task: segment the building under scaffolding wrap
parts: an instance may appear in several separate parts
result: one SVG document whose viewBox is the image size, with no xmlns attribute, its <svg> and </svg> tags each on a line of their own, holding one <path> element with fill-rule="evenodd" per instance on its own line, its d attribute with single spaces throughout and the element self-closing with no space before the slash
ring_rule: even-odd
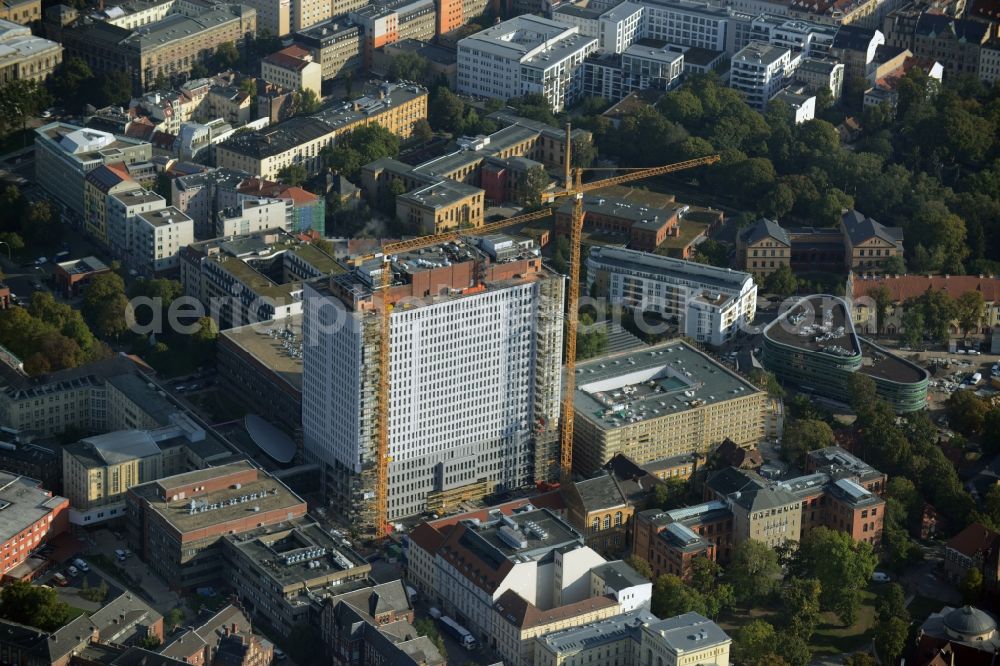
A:
<svg viewBox="0 0 1000 666">
<path fill-rule="evenodd" d="M 445 511 L 499 489 L 514 488 L 558 475 L 558 433 L 563 335 L 564 278 L 545 269 L 531 241 L 495 236 L 482 239 L 480 249 L 465 243 L 450 243 L 392 257 L 391 313 L 388 488 L 388 520 L 393 521 L 427 511 Z M 306 286 L 303 323 L 304 350 L 303 405 L 305 455 L 324 469 L 324 490 L 329 504 L 363 529 L 374 529 L 376 506 L 380 318 L 372 288 L 385 264 L 382 257 L 361 263 L 352 272 Z"/>
</svg>

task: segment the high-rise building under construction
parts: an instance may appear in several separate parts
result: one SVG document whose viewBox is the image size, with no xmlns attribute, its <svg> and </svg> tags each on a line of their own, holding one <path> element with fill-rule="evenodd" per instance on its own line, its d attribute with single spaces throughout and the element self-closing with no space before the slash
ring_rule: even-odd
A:
<svg viewBox="0 0 1000 666">
<path fill-rule="evenodd" d="M 305 286 L 303 313 L 304 372 L 303 379 L 303 433 L 306 458 L 322 467 L 326 499 L 353 523 L 375 530 L 377 477 L 380 316 L 380 270 L 392 270 L 390 334 L 387 518 L 392 521 L 424 512 L 446 510 L 499 489 L 517 487 L 558 474 L 558 434 L 563 336 L 564 277 L 546 269 L 531 242 L 498 235 L 481 238 L 477 248 L 460 241 L 397 255 L 387 264 L 381 256 L 361 263 L 350 272 Z"/>
</svg>

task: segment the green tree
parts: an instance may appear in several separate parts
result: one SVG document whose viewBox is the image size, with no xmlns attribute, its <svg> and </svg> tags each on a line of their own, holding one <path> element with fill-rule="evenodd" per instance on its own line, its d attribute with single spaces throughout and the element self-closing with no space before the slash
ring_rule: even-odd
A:
<svg viewBox="0 0 1000 666">
<path fill-rule="evenodd" d="M 607 327 L 602 323 L 597 325 L 589 314 L 583 314 L 580 319 L 580 326 L 577 335 L 577 343 L 576 356 L 577 360 L 582 360 L 596 356 L 603 352 L 607 345 Z"/>
<path fill-rule="evenodd" d="M 459 131 L 462 126 L 465 113 L 465 105 L 459 97 L 446 88 L 439 88 L 431 98 L 428 113 L 428 120 L 433 128 L 440 131 L 453 132 Z"/>
<path fill-rule="evenodd" d="M 125 106 L 132 97 L 133 88 L 132 83 L 127 72 L 123 70 L 115 70 L 101 74 L 96 77 L 98 94 L 97 102 L 101 106 L 116 104 Z"/>
<path fill-rule="evenodd" d="M 0 120 L 3 124 L 2 129 L 9 131 L 16 129 L 23 129 L 28 118 L 38 115 L 45 108 L 51 104 L 52 99 L 47 90 L 36 81 L 29 79 L 13 79 L 0 87 Z"/>
<path fill-rule="evenodd" d="M 783 264 L 765 278 L 764 288 L 767 293 L 771 293 L 786 297 L 794 293 L 798 287 L 798 281 L 788 265 Z"/>
<path fill-rule="evenodd" d="M 751 605 L 767 596 L 775 587 L 781 575 L 781 569 L 776 552 L 761 541 L 749 539 L 738 544 L 734 549 L 726 572 L 728 581 L 732 584 L 737 601 L 747 605 Z"/>
<path fill-rule="evenodd" d="M 922 309 L 908 305 L 904 307 L 900 323 L 903 342 L 914 350 L 919 347 L 923 339 L 926 328 L 926 324 Z"/>
<path fill-rule="evenodd" d="M 877 621 L 874 628 L 874 645 L 882 663 L 894 664 L 903 651 L 909 631 L 909 623 L 904 619 L 897 617 L 889 617 Z"/>
<path fill-rule="evenodd" d="M 633 554 L 624 561 L 630 566 L 641 576 L 651 581 L 653 580 L 653 572 L 651 567 L 646 560 Z"/>
<path fill-rule="evenodd" d="M 689 495 L 689 486 L 687 481 L 679 478 L 672 477 L 654 485 L 652 496 L 652 504 L 657 507 L 666 510 L 670 510 L 679 508 L 685 505 L 687 496 Z"/>
<path fill-rule="evenodd" d="M 571 143 L 571 166 L 575 168 L 588 168 L 593 164 L 597 157 L 597 149 L 591 141 L 581 138 L 574 138 Z"/>
<path fill-rule="evenodd" d="M 836 443 L 833 431 L 827 423 L 819 420 L 805 419 L 793 420 L 787 425 L 783 433 L 781 454 L 784 459 L 799 469 L 804 469 L 807 454 L 811 451 L 832 446 Z"/>
<path fill-rule="evenodd" d="M 964 603 L 970 605 L 974 605 L 979 602 L 982 593 L 983 579 L 982 573 L 978 568 L 972 567 L 966 573 L 961 580 L 959 588 L 962 594 Z"/>
<path fill-rule="evenodd" d="M 732 649 L 733 663 L 750 666 L 763 666 L 772 663 L 768 658 L 776 652 L 777 634 L 773 626 L 764 620 L 757 619 L 751 621 L 739 629 L 733 642 Z"/>
<path fill-rule="evenodd" d="M 540 166 L 535 166 L 526 171 L 519 174 L 517 180 L 517 202 L 521 205 L 528 208 L 537 208 L 541 203 L 541 195 L 550 182 L 549 177 L 544 168 Z"/>
<path fill-rule="evenodd" d="M 279 180 L 293 186 L 301 186 L 308 178 L 308 172 L 303 164 L 290 164 L 279 170 L 277 175 Z"/>
<path fill-rule="evenodd" d="M 117 273 L 109 272 L 96 275 L 84 291 L 83 314 L 101 337 L 117 337 L 126 331 L 126 312 L 128 305 L 123 279 Z"/>
<path fill-rule="evenodd" d="M 418 635 L 427 637 L 435 645 L 442 656 L 447 656 L 447 652 L 446 645 L 443 639 L 433 621 L 428 618 L 421 618 L 412 623 Z"/>
<path fill-rule="evenodd" d="M 986 415 L 989 410 L 988 405 L 971 390 L 956 390 L 949 397 L 945 404 L 948 413 L 949 425 L 958 432 L 968 436 L 977 436 L 982 430 Z"/>
<path fill-rule="evenodd" d="M 210 316 L 205 316 L 198 319 L 197 323 L 198 327 L 197 331 L 193 334 L 193 338 L 196 343 L 203 346 L 213 346 L 218 337 L 219 331 L 218 325 Z"/>
<path fill-rule="evenodd" d="M 177 627 L 181 625 L 185 620 L 185 615 L 184 610 L 180 607 L 173 607 L 167 614 L 164 619 L 164 622 L 169 631 L 173 631 Z"/>
<path fill-rule="evenodd" d="M 238 64 L 240 60 L 240 53 L 233 41 L 229 41 L 218 45 L 213 55 L 213 63 L 217 71 L 229 70 L 235 68 Z"/>
<path fill-rule="evenodd" d="M 886 274 L 902 275 L 906 273 L 906 267 L 904 258 L 900 255 L 894 255 L 885 261 L 883 268 Z"/>
<path fill-rule="evenodd" d="M 867 295 L 873 302 L 875 306 L 876 320 L 876 329 L 877 333 L 881 334 L 885 326 L 885 317 L 887 309 L 894 301 L 891 293 L 885 285 L 880 284 L 868 290 Z"/>
<path fill-rule="evenodd" d="M 69 606 L 59 600 L 56 591 L 50 588 L 38 586 L 22 581 L 13 581 L 4 587 L 0 593 L 0 617 L 9 620 L 48 631 L 52 631 L 64 625 L 70 618 Z"/>
<path fill-rule="evenodd" d="M 983 318 L 985 307 L 985 301 L 982 291 L 974 290 L 961 294 L 956 300 L 957 319 L 960 327 L 966 336 L 971 332 L 977 331 Z"/>
<path fill-rule="evenodd" d="M 50 82 L 50 86 L 57 98 L 70 110 L 75 111 L 81 109 L 91 97 L 90 88 L 94 79 L 94 75 L 88 64 L 82 58 L 72 57 L 64 60 L 56 69 Z"/>
<path fill-rule="evenodd" d="M 322 101 L 313 89 L 305 89 L 294 93 L 294 106 L 296 115 L 310 115 L 316 113 L 321 107 Z"/>
<path fill-rule="evenodd" d="M 857 653 L 847 657 L 845 661 L 845 666 L 877 666 L 878 662 L 870 654 L 864 653 Z"/>
<path fill-rule="evenodd" d="M 147 650 L 154 650 L 161 645 L 161 641 L 159 637 L 155 635 L 148 635 L 139 641 L 139 646 Z"/>
<path fill-rule="evenodd" d="M 750 372 L 748 376 L 751 382 L 760 389 L 766 391 L 771 397 L 778 398 L 784 397 L 784 391 L 774 374 L 765 370 L 758 368 L 753 368 Z"/>
<path fill-rule="evenodd" d="M 431 141 L 434 137 L 433 131 L 428 121 L 424 118 L 420 118 L 413 124 L 412 137 L 419 144 L 425 144 Z"/>
<path fill-rule="evenodd" d="M 703 614 L 708 613 L 703 595 L 685 584 L 679 577 L 673 575 L 665 574 L 657 578 L 654 584 L 651 605 L 652 612 L 659 617 L 671 617 L 689 612 L 697 612 Z"/>
<path fill-rule="evenodd" d="M 22 228 L 22 233 L 26 242 L 34 246 L 48 246 L 58 235 L 58 222 L 48 201 L 37 201 L 28 205 Z"/>
<path fill-rule="evenodd" d="M 256 99 L 257 95 L 257 82 L 255 78 L 247 76 L 242 79 L 239 84 L 239 90 L 246 93 L 250 98 Z"/>
<path fill-rule="evenodd" d="M 816 527 L 801 538 L 799 549 L 795 556 L 794 568 L 799 575 L 817 579 L 821 586 L 820 600 L 823 609 L 834 612 L 846 626 L 852 624 L 856 619 L 860 603 L 861 593 L 866 587 L 875 569 L 877 558 L 868 542 L 855 542 L 849 534 L 822 527 Z"/>
<path fill-rule="evenodd" d="M 780 623 L 787 631 L 806 642 L 810 640 L 819 621 L 820 615 L 820 601 L 821 587 L 819 581 L 815 579 L 807 579 L 791 578 L 782 587 L 779 594 L 780 598 Z"/>
</svg>

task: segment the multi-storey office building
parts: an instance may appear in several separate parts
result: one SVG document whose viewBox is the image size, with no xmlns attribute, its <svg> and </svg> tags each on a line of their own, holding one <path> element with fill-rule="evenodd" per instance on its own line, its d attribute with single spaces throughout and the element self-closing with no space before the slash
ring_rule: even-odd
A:
<svg viewBox="0 0 1000 666">
<path fill-rule="evenodd" d="M 28 27 L 0 18 L 0 84 L 3 85 L 14 80 L 29 80 L 43 83 L 61 62 L 63 49 L 59 43 L 40 37 L 33 36 Z M 0 5 L 0 17 L 3 15 L 2 8 L 6 5 Z"/>
<path fill-rule="evenodd" d="M 928 374 L 926 370 L 857 336 L 846 303 L 837 296 L 818 295 L 803 298 L 764 329 L 761 360 L 765 367 L 776 374 L 779 379 L 797 384 L 800 389 L 847 403 L 851 401 L 850 380 L 853 373 L 860 372 L 873 378 L 879 396 L 886 400 L 899 412 L 908 412 L 925 408 L 927 396 Z"/>
<path fill-rule="evenodd" d="M 172 589 L 185 590 L 223 579 L 226 571 L 220 542 L 228 536 L 235 536 L 302 518 L 306 512 L 306 503 L 275 478 L 245 461 L 241 461 L 212 468 L 190 472 L 130 487 L 126 494 L 126 518 L 128 541 L 133 549 Z"/>
<path fill-rule="evenodd" d="M 348 518 L 358 522 L 374 497 L 374 460 L 377 442 L 375 400 L 378 377 L 377 351 L 379 315 L 375 312 L 372 285 L 381 270 L 393 270 L 390 300 L 399 302 L 391 316 L 388 518 L 397 519 L 418 514 L 445 495 L 481 496 L 499 488 L 514 488 L 548 476 L 555 455 L 548 449 L 558 416 L 563 278 L 548 272 L 533 252 L 497 261 L 464 244 L 451 244 L 396 256 L 384 266 L 381 258 L 365 263 L 351 273 L 305 285 L 303 331 L 305 346 L 303 385 L 304 446 L 306 457 L 322 466 L 327 500 L 354 513 Z M 505 380 L 483 386 L 483 371 Z"/>
<path fill-rule="evenodd" d="M 720 443 L 727 437 L 740 444 L 757 443 L 764 435 L 766 395 L 747 381 L 683 342 L 674 340 L 642 351 L 623 352 L 594 359 L 577 366 L 577 386 L 573 397 L 575 413 L 573 469 L 587 476 L 600 468 L 618 452 L 640 464 L 688 453 L 707 453 L 712 445 Z"/>
<path fill-rule="evenodd" d="M 611 302 L 634 310 L 655 313 L 666 320 L 676 319 L 680 330 L 693 339 L 713 345 L 721 345 L 734 338 L 745 325 L 752 321 L 756 310 L 757 286 L 750 274 L 639 251 L 599 246 L 592 248 L 587 261 L 587 286 L 595 294 L 608 296 Z"/>
<path fill-rule="evenodd" d="M 220 167 L 242 171 L 275 181 L 280 169 L 292 165 L 301 165 L 311 172 L 320 170 L 322 160 L 321 149 L 334 145 L 338 138 L 356 128 L 373 123 L 378 124 L 404 139 L 410 137 L 414 122 L 427 117 L 427 91 L 415 85 L 402 86 L 383 83 L 376 94 L 359 98 L 350 103 L 328 109 L 311 116 L 297 117 L 261 131 L 234 136 L 216 147 L 216 164 Z"/>
<path fill-rule="evenodd" d="M 321 79 L 326 81 L 357 72 L 363 64 L 363 43 L 361 27 L 345 16 L 340 16 L 296 32 L 293 36 L 294 41 L 312 53 L 315 61 L 321 65 Z"/>
<path fill-rule="evenodd" d="M 525 15 L 508 20 L 459 41 L 457 80 L 459 92 L 479 97 L 506 99 L 532 93 L 543 94 L 553 111 L 559 111 L 573 103 L 582 92 L 581 80 L 583 60 L 598 48 L 598 39 L 580 34 L 579 28 L 535 16 Z"/>
<path fill-rule="evenodd" d="M 257 27 L 256 10 L 245 5 L 187 3 L 182 7 L 177 7 L 162 19 L 138 29 L 123 28 L 104 22 L 87 20 L 72 28 L 63 30 L 63 43 L 69 55 L 84 59 L 95 73 L 124 71 L 129 75 L 135 94 L 150 88 L 157 76 L 167 77 L 189 73 L 195 63 L 207 61 L 214 53 L 217 46 L 227 42 L 242 44 L 246 37 L 255 35 Z"/>
<path fill-rule="evenodd" d="M 14 574 L 17 567 L 23 564 L 38 547 L 66 530 L 68 526 L 69 503 L 67 499 L 54 495 L 48 490 L 39 487 L 38 481 L 0 471 L 0 501 L 3 505 L 4 519 L 0 526 L 0 574 Z"/>
<path fill-rule="evenodd" d="M 36 151 L 35 176 L 39 184 L 82 222 L 85 208 L 85 177 L 92 171 L 103 165 L 122 163 L 126 165 L 148 161 L 152 156 L 152 145 L 147 142 L 113 135 L 107 132 L 55 122 L 36 129 L 35 145 Z"/>
<path fill-rule="evenodd" d="M 695 47 L 732 54 L 750 42 L 751 21 L 756 16 L 709 4 L 684 0 L 646 0 L 644 16 L 644 37 L 659 40 L 676 46 Z"/>
<path fill-rule="evenodd" d="M 349 19 L 361 27 L 363 42 L 363 60 L 365 67 L 370 67 L 373 61 L 374 52 L 378 49 L 404 39 L 431 40 L 436 36 L 437 16 L 434 0 L 381 0 L 358 7 L 348 14 Z"/>
</svg>

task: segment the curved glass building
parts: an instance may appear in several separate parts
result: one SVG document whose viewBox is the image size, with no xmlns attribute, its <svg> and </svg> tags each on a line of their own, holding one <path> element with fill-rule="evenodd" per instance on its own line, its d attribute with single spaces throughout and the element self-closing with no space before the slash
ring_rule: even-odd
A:
<svg viewBox="0 0 1000 666">
<path fill-rule="evenodd" d="M 897 412 L 907 412 L 922 409 L 926 406 L 928 377 L 926 370 L 878 346 L 872 342 L 858 337 L 843 299 L 830 295 L 813 295 L 800 299 L 764 329 L 761 362 L 781 380 L 797 384 L 802 390 L 850 404 L 850 380 L 852 373 L 861 372 L 874 379 L 878 395 L 890 403 Z"/>
</svg>

